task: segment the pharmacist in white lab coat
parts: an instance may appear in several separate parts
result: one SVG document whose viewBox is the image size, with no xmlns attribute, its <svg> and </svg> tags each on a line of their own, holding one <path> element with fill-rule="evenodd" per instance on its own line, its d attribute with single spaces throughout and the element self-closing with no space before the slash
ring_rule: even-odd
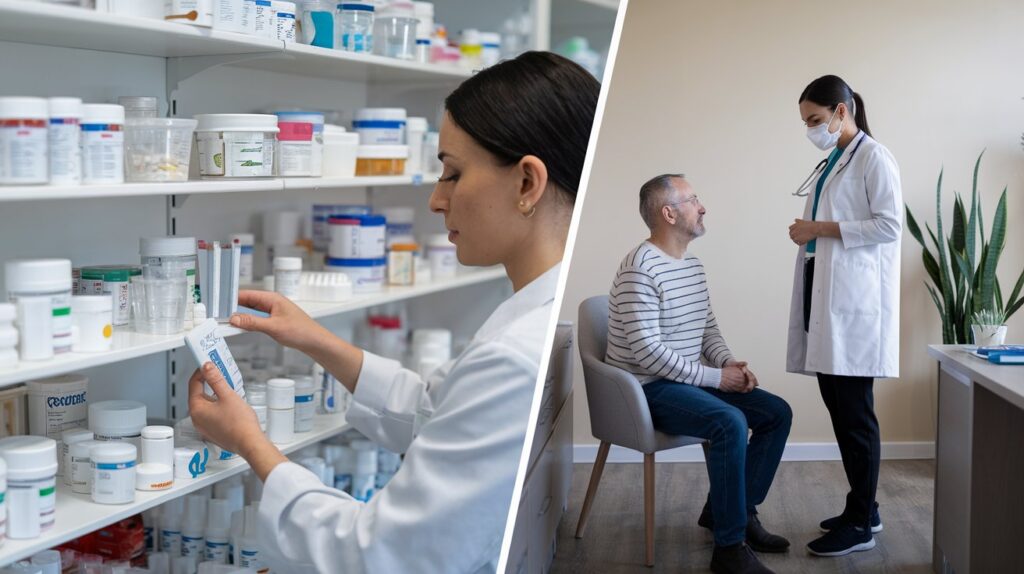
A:
<svg viewBox="0 0 1024 574">
<path fill-rule="evenodd" d="M 548 329 L 551 323 L 556 284 L 599 92 L 598 82 L 577 65 L 552 53 L 532 52 L 484 70 L 462 84 L 448 98 L 439 140 L 444 171 L 430 199 L 431 210 L 443 215 L 460 262 L 470 265 L 504 265 L 515 291 L 482 326 L 463 353 L 424 380 L 397 362 L 367 353 L 334 336 L 287 299 L 272 293 L 242 292 L 239 302 L 271 313 L 265 320 L 246 315 L 232 318 L 232 325 L 268 334 L 282 344 L 306 352 L 355 393 L 347 419 L 356 428 L 387 449 L 406 453 L 397 475 L 368 503 L 360 503 L 341 491 L 324 487 L 317 476 L 287 460 L 259 429 L 253 411 L 229 389 L 209 362 L 190 381 L 190 410 L 197 429 L 210 440 L 242 455 L 265 482 L 260 510 L 260 550 L 276 572 L 469 573 L 496 569 Z M 202 381 L 209 382 L 220 399 L 213 400 L 202 393 Z"/>
<path fill-rule="evenodd" d="M 800 112 L 812 143 L 829 154 L 800 189 L 808 195 L 803 217 L 790 226 L 790 237 L 799 247 L 793 287 L 789 333 L 787 371 L 817 376 L 821 394 L 830 415 L 850 487 L 842 513 L 819 524 L 826 534 L 807 545 L 812 555 L 838 556 L 875 547 L 872 533 L 881 531 L 882 525 L 875 497 L 880 461 L 880 433 L 873 402 L 873 379 L 898 376 L 899 362 L 900 257 L 903 204 L 898 166 L 890 152 L 870 136 L 863 99 L 837 76 L 822 76 L 806 87 L 800 98 Z"/>
</svg>

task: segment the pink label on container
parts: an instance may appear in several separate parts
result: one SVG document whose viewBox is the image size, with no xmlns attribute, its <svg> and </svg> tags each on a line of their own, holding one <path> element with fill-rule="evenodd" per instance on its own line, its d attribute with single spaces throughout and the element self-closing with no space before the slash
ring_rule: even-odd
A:
<svg viewBox="0 0 1024 574">
<path fill-rule="evenodd" d="M 278 136 L 279 141 L 311 141 L 313 136 L 313 123 L 291 122 L 279 122 L 278 125 L 280 132 Z"/>
</svg>

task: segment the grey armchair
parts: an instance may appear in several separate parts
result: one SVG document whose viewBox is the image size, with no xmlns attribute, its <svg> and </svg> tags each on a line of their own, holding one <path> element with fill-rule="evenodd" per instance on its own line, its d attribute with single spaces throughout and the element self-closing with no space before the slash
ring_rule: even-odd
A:
<svg viewBox="0 0 1024 574">
<path fill-rule="evenodd" d="M 593 436 L 601 441 L 576 531 L 576 538 L 582 538 L 611 444 L 643 452 L 644 456 L 644 500 L 646 548 L 645 561 L 647 566 L 654 566 L 654 516 L 655 452 L 705 442 L 703 438 L 669 435 L 655 430 L 644 392 L 637 378 L 628 372 L 608 364 L 604 361 L 607 341 L 608 296 L 596 296 L 584 300 L 579 307 L 578 338 Z"/>
</svg>

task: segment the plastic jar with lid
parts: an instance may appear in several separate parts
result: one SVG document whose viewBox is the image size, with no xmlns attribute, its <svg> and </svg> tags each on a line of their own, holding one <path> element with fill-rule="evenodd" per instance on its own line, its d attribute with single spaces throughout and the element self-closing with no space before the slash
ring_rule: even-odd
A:
<svg viewBox="0 0 1024 574">
<path fill-rule="evenodd" d="M 384 285 L 386 262 L 386 258 L 374 259 L 340 259 L 328 258 L 326 261 L 325 270 L 331 272 L 338 272 L 346 274 L 350 279 L 354 293 L 366 293 L 380 291 Z"/>
<path fill-rule="evenodd" d="M 44 98 L 26 97 L 0 97 L 0 185 L 46 184 L 48 180 L 49 168 L 47 125 L 49 117 L 48 101 Z"/>
<path fill-rule="evenodd" d="M 197 120 L 182 118 L 156 118 L 140 117 L 127 119 L 125 126 L 125 159 L 127 180 L 133 182 L 169 182 L 188 181 L 193 132 L 197 125 Z"/>
<path fill-rule="evenodd" d="M 301 0 L 297 4 L 301 14 L 299 22 L 300 32 L 297 39 L 304 44 L 330 49 L 334 48 L 334 15 L 336 7 L 336 2 L 329 0 Z"/>
<path fill-rule="evenodd" d="M 102 352 L 110 350 L 112 346 L 113 328 L 113 303 L 111 295 L 80 295 L 72 297 L 72 317 L 75 330 L 72 350 L 76 352 Z"/>
<path fill-rule="evenodd" d="M 274 258 L 273 263 L 274 288 L 276 292 L 290 299 L 297 299 L 299 294 L 299 289 L 302 266 L 302 261 L 300 257 L 286 257 L 280 256 Z"/>
<path fill-rule="evenodd" d="M 104 443 L 91 447 L 90 452 L 93 471 L 91 487 L 91 497 L 94 502 L 102 504 L 128 504 L 134 501 L 136 481 L 136 471 L 137 447 L 129 443 Z"/>
<path fill-rule="evenodd" d="M 252 35 L 254 34 L 254 21 L 255 0 L 214 0 L 212 27 L 215 29 Z"/>
<path fill-rule="evenodd" d="M 255 0 L 252 12 L 252 33 L 257 36 L 272 39 L 277 39 L 277 29 L 276 22 L 272 8 L 272 0 Z"/>
<path fill-rule="evenodd" d="M 501 38 L 500 34 L 493 32 L 480 32 L 481 48 L 481 61 L 482 67 L 486 68 L 497 64 L 501 59 Z"/>
<path fill-rule="evenodd" d="M 407 120 L 406 131 L 406 137 L 408 148 L 408 160 L 405 166 L 405 173 L 410 175 L 421 174 L 425 173 L 423 161 L 423 152 L 425 136 L 429 128 L 427 118 L 419 117 L 409 117 Z"/>
<path fill-rule="evenodd" d="M 71 261 L 66 259 L 37 259 L 33 260 L 13 260 L 5 263 L 5 278 L 8 301 L 17 304 L 20 298 L 33 299 L 41 298 L 49 300 L 52 313 L 48 319 L 52 338 L 52 353 L 57 354 L 70 352 L 72 344 L 71 299 L 72 295 Z M 19 317 L 19 326 L 23 340 L 26 335 L 25 317 Z M 22 347 L 22 358 L 25 359 L 25 348 Z M 42 341 L 35 341 L 34 344 L 42 345 Z"/>
<path fill-rule="evenodd" d="M 316 112 L 296 111 L 274 112 L 278 119 L 278 175 L 282 177 L 320 177 L 322 173 L 324 127 L 324 114 Z"/>
<path fill-rule="evenodd" d="M 323 150 L 322 177 L 335 177 L 350 178 L 355 175 L 356 157 L 360 139 L 358 133 L 346 131 L 344 127 L 331 125 L 325 125 L 323 135 Z"/>
<path fill-rule="evenodd" d="M 141 267 L 134 265 L 111 265 L 109 266 L 93 266 L 81 268 L 79 282 L 80 287 L 76 294 L 85 295 L 98 295 L 103 294 L 110 295 L 113 299 L 113 325 L 117 326 L 129 324 L 131 319 L 130 278 L 142 274 Z"/>
<path fill-rule="evenodd" d="M 119 184 L 124 182 L 124 134 L 125 112 L 122 106 L 114 104 L 83 104 L 82 108 L 83 114 L 81 126 L 82 168 L 82 182 L 86 184 Z"/>
<path fill-rule="evenodd" d="M 363 108 L 356 112 L 353 123 L 353 128 L 359 134 L 361 146 L 386 145 L 402 145 L 406 144 L 405 133 L 407 114 L 405 108 Z"/>
<path fill-rule="evenodd" d="M 431 35 L 433 34 L 434 22 L 434 6 L 432 2 L 415 1 L 413 2 L 416 20 L 417 18 L 418 22 L 416 29 L 416 61 L 423 63 L 427 63 L 431 61 Z"/>
<path fill-rule="evenodd" d="M 30 434 L 60 440 L 62 432 L 66 429 L 85 427 L 87 422 L 87 405 L 88 377 L 78 374 L 67 374 L 27 382 L 29 430 Z"/>
<path fill-rule="evenodd" d="M 475 29 L 466 29 L 462 31 L 459 45 L 459 49 L 461 56 L 460 64 L 464 67 L 471 70 L 476 70 L 482 68 L 482 59 L 483 49 L 481 35 L 479 31 Z"/>
<path fill-rule="evenodd" d="M 427 244 L 427 256 L 430 262 L 431 276 L 433 280 L 449 278 L 455 277 L 458 271 L 458 262 L 456 250 L 456 246 L 450 242 L 447 235 L 443 234 L 436 234 L 428 237 Z"/>
<path fill-rule="evenodd" d="M 143 427 L 141 434 L 141 462 L 162 464 L 172 468 L 174 461 L 173 453 L 174 449 L 174 429 L 168 426 L 156 425 Z"/>
<path fill-rule="evenodd" d="M 395 243 L 390 246 L 387 258 L 388 285 L 406 286 L 415 284 L 415 264 L 419 246 L 414 243 Z"/>
<path fill-rule="evenodd" d="M 337 4 L 335 23 L 335 48 L 358 53 L 371 53 L 373 49 L 373 37 L 375 9 L 374 5 L 370 3 L 359 3 L 349 2 Z"/>
<path fill-rule="evenodd" d="M 37 537 L 54 526 L 55 516 L 57 457 L 56 440 L 44 437 L 24 435 L 0 438 L 0 456 L 7 465 L 7 492 L 6 501 L 8 522 L 7 533 L 9 539 L 28 539 Z"/>
<path fill-rule="evenodd" d="M 267 381 L 268 428 L 267 433 L 270 440 L 278 444 L 291 442 L 294 438 L 295 414 L 295 380 L 283 378 L 274 378 Z"/>
<path fill-rule="evenodd" d="M 329 257 L 333 259 L 379 259 L 385 257 L 386 245 L 386 217 L 379 215 L 343 215 L 329 218 L 330 242 L 328 249 Z"/>
<path fill-rule="evenodd" d="M 159 118 L 159 101 L 157 97 L 149 96 L 118 96 L 118 105 L 124 107 L 125 119 L 152 118 Z"/>
<path fill-rule="evenodd" d="M 137 449 L 141 447 L 141 433 L 146 424 L 146 406 L 140 402 L 128 400 L 110 400 L 90 404 L 88 409 L 89 415 L 89 429 L 95 434 L 95 440 L 113 442 L 124 442 L 132 445 Z"/>
<path fill-rule="evenodd" d="M 140 258 L 143 269 L 143 275 L 161 275 L 160 270 L 183 267 L 185 271 L 186 301 L 184 329 L 191 329 L 193 324 L 194 303 L 196 287 L 197 245 L 195 237 L 171 237 L 153 237 L 140 239 Z"/>
<path fill-rule="evenodd" d="M 80 127 L 82 115 L 82 102 L 79 98 L 61 97 L 48 98 L 49 116 L 48 140 L 49 154 L 49 180 L 51 184 L 77 185 L 81 183 L 81 170 Z"/>
<path fill-rule="evenodd" d="M 72 492 L 80 494 L 87 494 L 91 493 L 92 467 L 90 454 L 92 447 L 106 443 L 93 439 L 72 443 L 67 450 L 67 464 L 64 481 L 66 485 L 70 487 Z"/>
<path fill-rule="evenodd" d="M 271 9 L 274 19 L 276 38 L 285 43 L 294 43 L 296 40 L 296 5 L 294 2 L 279 0 L 272 0 L 271 5 Z"/>
<path fill-rule="evenodd" d="M 72 481 L 70 459 L 71 446 L 78 443 L 94 440 L 94 436 L 92 432 L 84 428 L 73 428 L 65 430 L 61 433 L 61 439 L 58 445 L 58 461 L 59 465 L 58 474 L 66 486 L 72 486 Z"/>
<path fill-rule="evenodd" d="M 274 175 L 275 150 L 278 131 L 277 116 L 262 114 L 204 114 L 195 116 L 198 123 L 195 129 L 199 161 L 199 174 L 204 177 L 230 177 L 235 178 L 270 177 Z"/>
<path fill-rule="evenodd" d="M 315 389 L 315 385 L 311 376 L 305 375 L 294 377 L 295 384 L 294 397 L 294 406 L 295 410 L 294 421 L 294 432 L 310 432 L 313 428 L 313 421 L 316 410 L 316 404 L 314 400 Z"/>
<path fill-rule="evenodd" d="M 374 23 L 374 53 L 384 56 L 404 60 L 414 60 L 416 56 L 416 38 L 417 22 L 414 4 L 410 1 L 404 0 L 393 0 L 382 7 L 377 13 Z"/>
<path fill-rule="evenodd" d="M 165 11 L 164 20 L 171 21 L 201 27 L 211 27 L 213 24 L 213 5 L 216 0 L 164 0 Z"/>
<path fill-rule="evenodd" d="M 356 176 L 388 176 L 401 175 L 405 173 L 405 166 L 409 153 L 409 148 L 405 145 L 360 145 L 357 150 Z"/>
</svg>

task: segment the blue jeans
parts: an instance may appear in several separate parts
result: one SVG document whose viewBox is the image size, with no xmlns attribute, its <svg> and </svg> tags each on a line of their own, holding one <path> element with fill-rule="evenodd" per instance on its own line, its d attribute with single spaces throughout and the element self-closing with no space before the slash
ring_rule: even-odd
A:
<svg viewBox="0 0 1024 574">
<path fill-rule="evenodd" d="M 755 513 L 755 507 L 763 502 L 772 483 L 791 427 L 792 410 L 785 400 L 759 388 L 747 393 L 732 393 L 665 380 L 658 380 L 643 385 L 655 428 L 663 433 L 704 438 L 710 441 L 707 465 L 710 481 L 710 499 L 714 522 L 714 536 L 716 545 L 727 546 L 744 541 L 748 513 Z M 748 444 L 748 429 L 753 431 Z"/>
</svg>

